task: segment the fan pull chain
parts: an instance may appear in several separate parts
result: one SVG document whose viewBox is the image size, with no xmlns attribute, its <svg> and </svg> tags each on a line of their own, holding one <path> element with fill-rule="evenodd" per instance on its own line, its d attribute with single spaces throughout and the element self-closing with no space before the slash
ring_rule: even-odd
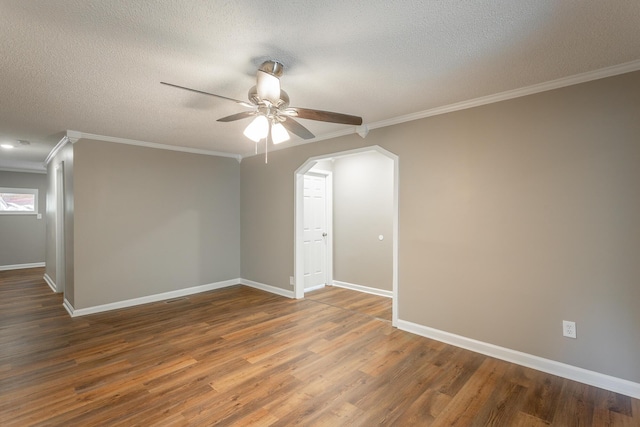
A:
<svg viewBox="0 0 640 427">
<path fill-rule="evenodd" d="M 268 138 L 269 137 L 265 138 L 265 164 L 268 164 Z"/>
</svg>

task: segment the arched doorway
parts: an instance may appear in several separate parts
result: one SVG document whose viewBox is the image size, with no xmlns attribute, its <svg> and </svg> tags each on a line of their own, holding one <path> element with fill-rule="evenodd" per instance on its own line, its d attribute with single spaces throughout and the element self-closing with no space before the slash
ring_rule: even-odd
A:
<svg viewBox="0 0 640 427">
<path fill-rule="evenodd" d="M 396 327 L 398 315 L 397 309 L 398 293 L 398 194 L 399 160 L 398 156 L 378 146 L 372 146 L 348 151 L 327 154 L 310 158 L 306 161 L 294 173 L 295 185 L 295 193 L 294 197 L 295 203 L 295 223 L 294 264 L 294 290 L 296 298 L 304 298 L 304 273 L 305 267 L 304 242 L 304 194 L 305 176 L 315 165 L 324 160 L 338 159 L 363 153 L 376 152 L 388 158 L 393 162 L 392 205 L 392 296 L 392 324 Z M 329 280 L 333 279 L 332 271 L 328 271 Z"/>
</svg>

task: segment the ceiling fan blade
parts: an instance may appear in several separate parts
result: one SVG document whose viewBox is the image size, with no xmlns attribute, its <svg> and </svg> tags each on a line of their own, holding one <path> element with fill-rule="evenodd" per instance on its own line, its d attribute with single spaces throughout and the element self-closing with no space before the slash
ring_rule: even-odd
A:
<svg viewBox="0 0 640 427">
<path fill-rule="evenodd" d="M 281 123 L 287 130 L 304 139 L 311 139 L 315 137 L 310 131 L 298 122 L 291 118 L 292 117 L 288 117 Z"/>
<path fill-rule="evenodd" d="M 256 111 L 246 111 L 227 116 L 216 120 L 219 122 L 229 122 L 238 120 L 254 116 L 256 113 Z"/>
<path fill-rule="evenodd" d="M 197 93 L 211 96 L 227 100 L 249 107 L 253 107 L 253 105 L 247 102 L 227 97 L 207 92 L 199 90 L 181 86 L 165 82 L 159 82 L 162 84 L 173 87 L 193 92 Z"/>
<path fill-rule="evenodd" d="M 340 113 L 296 107 L 286 108 L 284 112 L 286 115 L 305 119 L 328 122 L 352 125 L 356 125 L 357 126 L 362 125 L 363 119 L 360 117 Z"/>
</svg>

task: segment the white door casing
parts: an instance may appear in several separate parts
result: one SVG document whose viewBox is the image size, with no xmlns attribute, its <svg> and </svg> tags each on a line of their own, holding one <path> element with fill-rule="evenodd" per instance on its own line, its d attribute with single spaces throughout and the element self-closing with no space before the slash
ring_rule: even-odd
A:
<svg viewBox="0 0 640 427">
<path fill-rule="evenodd" d="M 331 153 L 309 158 L 294 172 L 294 274 L 293 278 L 294 294 L 297 299 L 304 298 L 304 248 L 303 244 L 304 186 L 304 177 L 318 161 L 348 156 L 366 152 L 375 151 L 389 158 L 394 162 L 393 183 L 393 260 L 392 291 L 393 295 L 392 308 L 392 325 L 397 327 L 398 319 L 398 300 L 399 296 L 398 271 L 398 234 L 399 212 L 399 156 L 377 145 L 373 145 L 341 152 Z M 328 247 L 329 254 L 327 258 L 328 263 L 332 264 L 332 243 L 331 236 L 329 232 Z M 332 265 L 329 265 L 327 282 L 332 283 L 333 277 Z M 330 207 L 329 212 L 334 208 Z M 331 197 L 328 202 L 331 203 Z"/>
<path fill-rule="evenodd" d="M 55 210 L 55 230 L 56 236 L 55 240 L 56 252 L 56 274 L 55 279 L 56 291 L 59 293 L 64 293 L 66 280 L 65 273 L 66 264 L 65 253 L 65 246 L 64 207 L 64 164 L 60 163 L 55 169 L 55 201 L 56 205 Z"/>
<path fill-rule="evenodd" d="M 305 291 L 323 286 L 327 283 L 328 225 L 328 218 L 330 214 L 327 210 L 327 187 L 326 176 L 309 172 L 304 177 L 303 236 L 304 258 L 304 287 Z"/>
</svg>

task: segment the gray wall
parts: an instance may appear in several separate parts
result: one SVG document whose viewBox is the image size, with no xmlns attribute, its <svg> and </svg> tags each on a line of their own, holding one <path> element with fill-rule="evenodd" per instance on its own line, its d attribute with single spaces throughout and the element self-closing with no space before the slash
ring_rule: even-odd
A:
<svg viewBox="0 0 640 427">
<path fill-rule="evenodd" d="M 207 284 L 240 277 L 240 261 L 239 164 L 235 159 L 192 154 L 89 140 L 81 140 L 74 144 L 74 275 L 75 284 L 73 306 L 78 309 Z"/>
<path fill-rule="evenodd" d="M 43 220 L 32 214 L 24 215 L 11 215 L 0 215 L 0 253 L 0 267 L 7 266 L 45 262 L 45 240 L 46 222 L 43 215 Z M 47 178 L 45 174 L 35 173 L 0 171 L 0 187 L 38 189 L 38 195 L 39 213 L 44 213 L 46 208 Z"/>
<path fill-rule="evenodd" d="M 392 291 L 393 209 L 393 160 L 377 152 L 369 152 L 355 155 L 337 158 L 333 165 L 333 221 L 334 231 L 333 250 L 334 280 L 388 291 Z M 382 242 L 378 238 L 379 234 L 383 236 Z"/>
<path fill-rule="evenodd" d="M 371 131 L 366 139 L 353 135 L 270 153 L 268 165 L 258 156 L 242 160 L 242 277 L 289 290 L 288 277 L 293 274 L 293 219 L 294 171 L 310 157 L 370 145 L 379 145 L 400 156 L 399 230 L 399 315 L 400 319 L 610 375 L 639 382 L 640 326 L 640 256 L 640 166 L 640 71 Z M 577 321 L 578 340 L 561 337 L 561 320 Z"/>
</svg>

